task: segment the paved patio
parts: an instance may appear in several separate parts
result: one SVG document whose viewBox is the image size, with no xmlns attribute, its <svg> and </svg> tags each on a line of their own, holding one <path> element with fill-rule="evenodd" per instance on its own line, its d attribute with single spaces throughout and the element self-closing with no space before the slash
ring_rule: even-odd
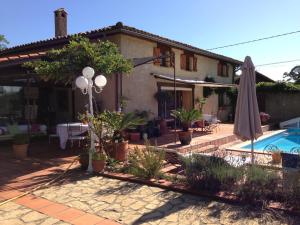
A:
<svg viewBox="0 0 300 225">
<path fill-rule="evenodd" d="M 100 176 L 88 177 L 83 177 L 77 173 L 78 180 L 64 185 L 50 187 L 44 190 L 36 191 L 34 194 L 43 198 L 73 207 L 98 216 L 115 220 L 123 224 L 130 224 L 134 225 L 141 224 L 156 224 L 165 225 L 178 224 L 178 225 L 223 224 L 296 224 L 300 218 L 286 218 L 282 220 L 275 218 L 268 212 L 259 209 L 255 210 L 254 208 L 233 205 L 212 201 L 208 199 L 187 194 L 183 194 L 154 187 L 106 178 Z"/>
<path fill-rule="evenodd" d="M 74 164 L 64 180 L 44 189 L 35 191 L 33 195 L 26 196 L 0 207 L 0 224 L 22 224 L 82 224 L 86 225 L 93 224 L 111 225 L 122 224 L 158 224 L 162 225 L 183 224 L 297 224 L 300 218 L 292 217 L 281 214 L 276 217 L 269 212 L 249 207 L 226 204 L 187 194 L 183 194 L 154 187 L 106 178 L 99 176 L 91 176 L 78 169 L 78 164 Z M 36 152 L 31 152 L 33 157 L 25 160 L 17 160 L 12 157 L 9 145 L 4 148 L 0 147 L 0 201 L 19 195 L 24 191 L 29 190 L 37 185 L 47 182 L 62 172 L 74 158 L 75 152 L 68 151 L 64 152 L 54 148 L 44 142 L 36 145 Z M 47 148 L 52 149 L 50 153 L 44 152 Z"/>
</svg>

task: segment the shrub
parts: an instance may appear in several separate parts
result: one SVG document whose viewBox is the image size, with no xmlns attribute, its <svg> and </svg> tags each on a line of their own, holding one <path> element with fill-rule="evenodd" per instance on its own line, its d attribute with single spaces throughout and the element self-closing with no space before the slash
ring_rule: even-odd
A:
<svg viewBox="0 0 300 225">
<path fill-rule="evenodd" d="M 242 175 L 242 171 L 240 169 L 233 167 L 227 163 L 224 159 L 217 157 L 213 156 L 197 155 L 195 154 L 184 159 L 185 171 L 188 184 L 193 188 L 212 191 L 218 191 L 221 189 L 226 189 L 232 188 L 236 181 L 240 179 Z"/>
<path fill-rule="evenodd" d="M 289 171 L 284 171 L 283 174 L 283 191 L 284 199 L 287 205 L 293 207 L 297 207 L 295 208 L 300 209 L 300 172 L 298 171 L 293 170 Z"/>
<path fill-rule="evenodd" d="M 142 149 L 135 147 L 129 156 L 129 173 L 131 173 L 136 176 L 144 178 L 157 178 L 159 177 L 161 172 L 159 171 L 162 169 L 164 161 L 165 156 L 165 152 L 149 145 L 149 143 L 146 143 L 146 147 Z"/>
<path fill-rule="evenodd" d="M 255 165 L 245 168 L 245 179 L 244 183 L 240 185 L 240 188 L 238 193 L 241 198 L 247 201 L 253 202 L 259 200 L 269 200 L 267 199 L 278 197 L 277 193 L 278 189 L 279 176 L 276 172 L 272 170 L 268 170 Z"/>
<path fill-rule="evenodd" d="M 24 134 L 20 133 L 15 135 L 13 140 L 13 144 L 18 145 L 28 144 L 29 142 L 29 138 L 27 134 Z"/>
<path fill-rule="evenodd" d="M 106 160 L 106 158 L 107 158 L 105 154 L 101 152 L 94 152 L 92 156 L 92 159 L 95 160 Z"/>
<path fill-rule="evenodd" d="M 277 92 L 275 93 L 284 92 L 291 92 L 289 93 L 299 92 L 300 90 L 300 85 L 298 84 L 291 83 L 285 82 L 275 82 L 277 83 L 269 82 L 261 82 L 256 85 L 257 88 L 257 92 Z"/>
</svg>

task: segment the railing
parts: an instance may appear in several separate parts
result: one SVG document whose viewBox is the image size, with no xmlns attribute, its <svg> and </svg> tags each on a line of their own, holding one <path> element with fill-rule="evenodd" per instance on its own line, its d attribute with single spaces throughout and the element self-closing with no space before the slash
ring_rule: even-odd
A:
<svg viewBox="0 0 300 225">
<path fill-rule="evenodd" d="M 268 144 L 268 146 L 267 144 L 263 150 L 264 154 L 265 152 L 269 153 L 276 152 L 277 150 L 277 152 L 281 150 L 275 145 L 273 144 Z"/>
</svg>

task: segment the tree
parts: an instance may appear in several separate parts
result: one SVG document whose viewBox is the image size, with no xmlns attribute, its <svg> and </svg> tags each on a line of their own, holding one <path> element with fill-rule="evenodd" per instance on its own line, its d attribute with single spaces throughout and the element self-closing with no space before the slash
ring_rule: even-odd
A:
<svg viewBox="0 0 300 225">
<path fill-rule="evenodd" d="M 2 50 L 6 48 L 7 47 L 7 43 L 8 45 L 9 43 L 5 37 L 5 36 L 0 34 L 0 50 Z"/>
<path fill-rule="evenodd" d="M 92 42 L 87 38 L 80 36 L 75 36 L 70 40 L 69 44 L 60 49 L 50 50 L 46 54 L 40 61 L 28 62 L 24 64 L 25 67 L 33 69 L 35 73 L 39 75 L 43 81 L 47 81 L 62 82 L 66 84 L 71 83 L 77 76 L 81 74 L 83 68 L 87 66 L 94 68 L 96 73 L 100 73 L 107 75 L 120 72 L 129 73 L 133 67 L 131 61 L 125 59 L 118 49 L 117 45 L 109 41 L 102 41 Z"/>
<path fill-rule="evenodd" d="M 300 84 L 300 66 L 296 66 L 288 73 L 284 73 L 284 78 L 287 78 L 288 81 L 293 81 L 297 84 Z"/>
</svg>

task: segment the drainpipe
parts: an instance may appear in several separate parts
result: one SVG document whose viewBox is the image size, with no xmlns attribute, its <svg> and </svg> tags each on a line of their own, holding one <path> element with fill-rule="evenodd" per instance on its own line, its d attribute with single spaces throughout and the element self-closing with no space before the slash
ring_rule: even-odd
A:
<svg viewBox="0 0 300 225">
<path fill-rule="evenodd" d="M 119 109 L 119 75 L 117 72 L 115 75 L 115 110 L 118 111 Z"/>
</svg>

